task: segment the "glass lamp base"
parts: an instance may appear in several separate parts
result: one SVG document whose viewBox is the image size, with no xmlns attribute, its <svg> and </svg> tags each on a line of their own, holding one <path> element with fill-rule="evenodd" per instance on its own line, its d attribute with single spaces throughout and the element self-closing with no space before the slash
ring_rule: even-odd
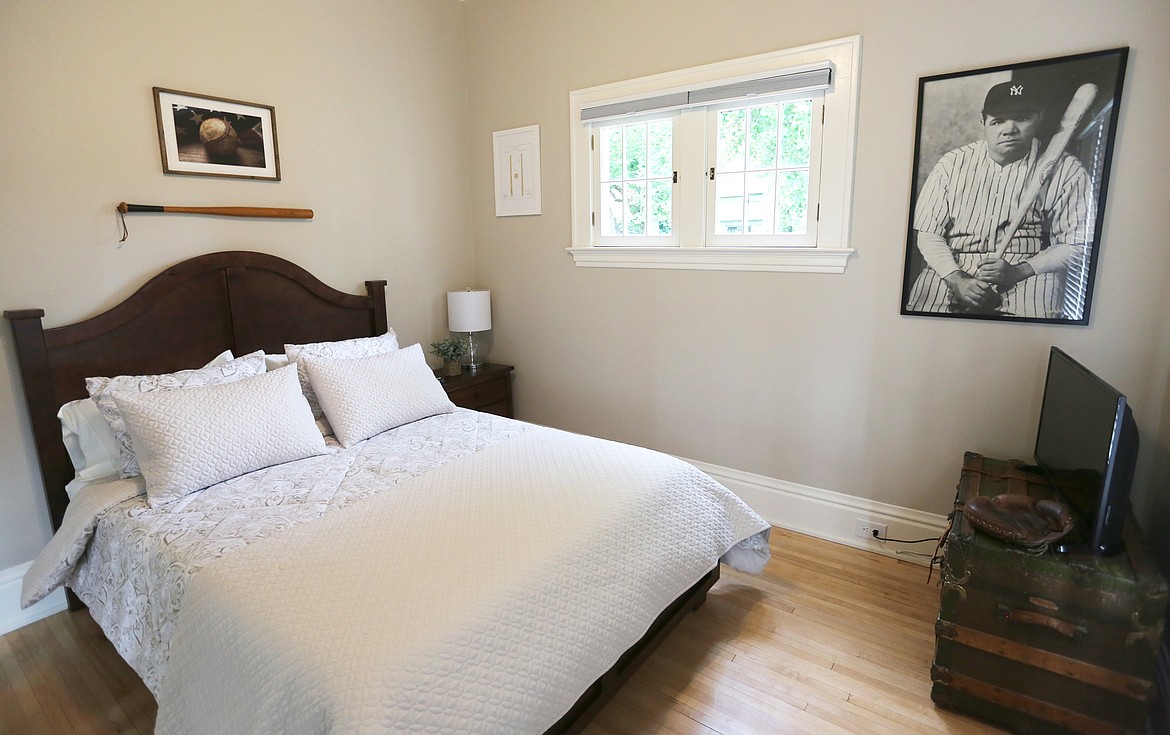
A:
<svg viewBox="0 0 1170 735">
<path fill-rule="evenodd" d="M 486 363 L 488 351 L 490 344 L 490 330 L 481 332 L 450 332 L 452 338 L 467 343 L 468 350 L 461 360 L 461 364 L 469 368 L 473 371 Z"/>
</svg>

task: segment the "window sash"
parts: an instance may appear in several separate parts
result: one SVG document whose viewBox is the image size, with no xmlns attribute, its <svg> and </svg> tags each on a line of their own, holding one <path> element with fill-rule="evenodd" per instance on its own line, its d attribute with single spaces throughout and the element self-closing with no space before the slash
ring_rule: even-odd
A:
<svg viewBox="0 0 1170 735">
<path fill-rule="evenodd" d="M 619 121 L 612 120 L 595 122 L 590 125 L 590 133 L 593 139 L 591 189 L 592 212 L 595 220 L 592 224 L 594 244 L 604 246 L 676 246 L 680 243 L 679 228 L 678 186 L 673 175 L 679 169 L 677 164 L 679 140 L 677 112 L 662 112 L 630 117 Z M 670 185 L 671 197 L 670 226 L 671 233 L 667 235 L 648 234 L 620 235 L 605 235 L 602 219 L 607 216 L 606 197 L 610 186 L 632 182 L 646 182 L 647 189 L 651 188 L 650 181 L 662 181 L 662 176 L 650 176 L 648 163 L 646 177 L 626 179 L 626 166 L 623 161 L 623 171 L 621 180 L 614 179 L 602 173 L 603 150 L 602 129 L 616 125 L 651 124 L 663 120 L 670 122 L 672 128 L 671 171 Z M 647 229 L 651 222 L 649 200 L 645 212 Z"/>
<path fill-rule="evenodd" d="M 817 214 L 822 133 L 820 123 L 823 105 L 823 92 L 812 97 L 812 136 L 810 151 L 806 228 L 804 233 L 719 234 L 717 230 L 716 183 L 700 173 L 715 165 L 718 131 L 717 117 L 720 111 L 735 107 L 786 102 L 810 98 L 805 94 L 787 94 L 752 100 L 750 105 L 734 102 L 665 113 L 652 113 L 616 120 L 595 121 L 588 126 L 594 139 L 591 170 L 591 208 L 594 215 L 591 244 L 605 247 L 670 247 L 680 245 L 685 231 L 701 247 L 779 246 L 784 247 L 817 247 Z M 679 172 L 680 148 L 684 146 L 693 154 L 700 146 L 707 157 L 703 166 L 686 174 L 683 183 L 671 184 L 671 235 L 633 234 L 605 234 L 603 218 L 609 216 L 606 208 L 608 187 L 620 182 L 610 180 L 602 173 L 603 153 L 602 129 L 616 125 L 648 123 L 667 119 L 673 122 L 672 169 Z M 682 207 L 684 199 L 695 204 Z M 684 117 L 692 122 L 684 125 Z"/>
<path fill-rule="evenodd" d="M 705 195 L 706 207 L 705 236 L 703 245 L 714 247 L 762 246 L 817 247 L 817 234 L 822 137 L 823 92 L 811 97 L 811 135 L 808 171 L 808 197 L 804 233 L 728 234 L 718 232 L 717 180 L 707 179 Z M 718 118 L 721 111 L 767 104 L 778 104 L 810 98 L 806 93 L 754 100 L 749 103 L 739 102 L 708 107 L 707 132 L 707 152 L 716 177 L 721 175 L 717 162 L 719 129 Z M 779 173 L 789 168 L 778 163 L 773 169 Z M 745 178 L 748 172 L 745 167 Z"/>
</svg>

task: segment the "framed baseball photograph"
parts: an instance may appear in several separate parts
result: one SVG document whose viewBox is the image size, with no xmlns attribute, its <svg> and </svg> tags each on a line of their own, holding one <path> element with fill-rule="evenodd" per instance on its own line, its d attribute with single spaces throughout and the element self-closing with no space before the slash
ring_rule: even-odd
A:
<svg viewBox="0 0 1170 735">
<path fill-rule="evenodd" d="M 901 306 L 904 315 L 1085 325 L 1089 320 L 1096 266 L 1100 255 L 1102 225 L 1128 47 L 920 78 L 917 123 Z"/>
<path fill-rule="evenodd" d="M 270 106 L 153 87 L 164 173 L 276 180 L 280 179 L 274 108 Z"/>
</svg>

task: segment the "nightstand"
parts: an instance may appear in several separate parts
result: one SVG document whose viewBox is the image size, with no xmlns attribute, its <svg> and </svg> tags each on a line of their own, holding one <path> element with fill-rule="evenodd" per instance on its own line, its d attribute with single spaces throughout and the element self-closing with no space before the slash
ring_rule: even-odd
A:
<svg viewBox="0 0 1170 735">
<path fill-rule="evenodd" d="M 465 368 L 459 376 L 441 376 L 442 384 L 451 401 L 458 406 L 512 418 L 511 375 L 514 366 L 486 363 L 473 372 Z M 435 371 L 439 376 L 442 371 Z"/>
</svg>

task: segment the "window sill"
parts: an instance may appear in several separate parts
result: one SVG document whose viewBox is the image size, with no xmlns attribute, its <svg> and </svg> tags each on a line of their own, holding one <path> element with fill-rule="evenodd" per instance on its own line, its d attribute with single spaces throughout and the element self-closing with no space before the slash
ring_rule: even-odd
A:
<svg viewBox="0 0 1170 735">
<path fill-rule="evenodd" d="M 573 258 L 577 267 L 747 271 L 828 273 L 843 273 L 850 258 L 855 251 L 849 248 L 744 247 L 587 247 L 565 249 Z"/>
</svg>

